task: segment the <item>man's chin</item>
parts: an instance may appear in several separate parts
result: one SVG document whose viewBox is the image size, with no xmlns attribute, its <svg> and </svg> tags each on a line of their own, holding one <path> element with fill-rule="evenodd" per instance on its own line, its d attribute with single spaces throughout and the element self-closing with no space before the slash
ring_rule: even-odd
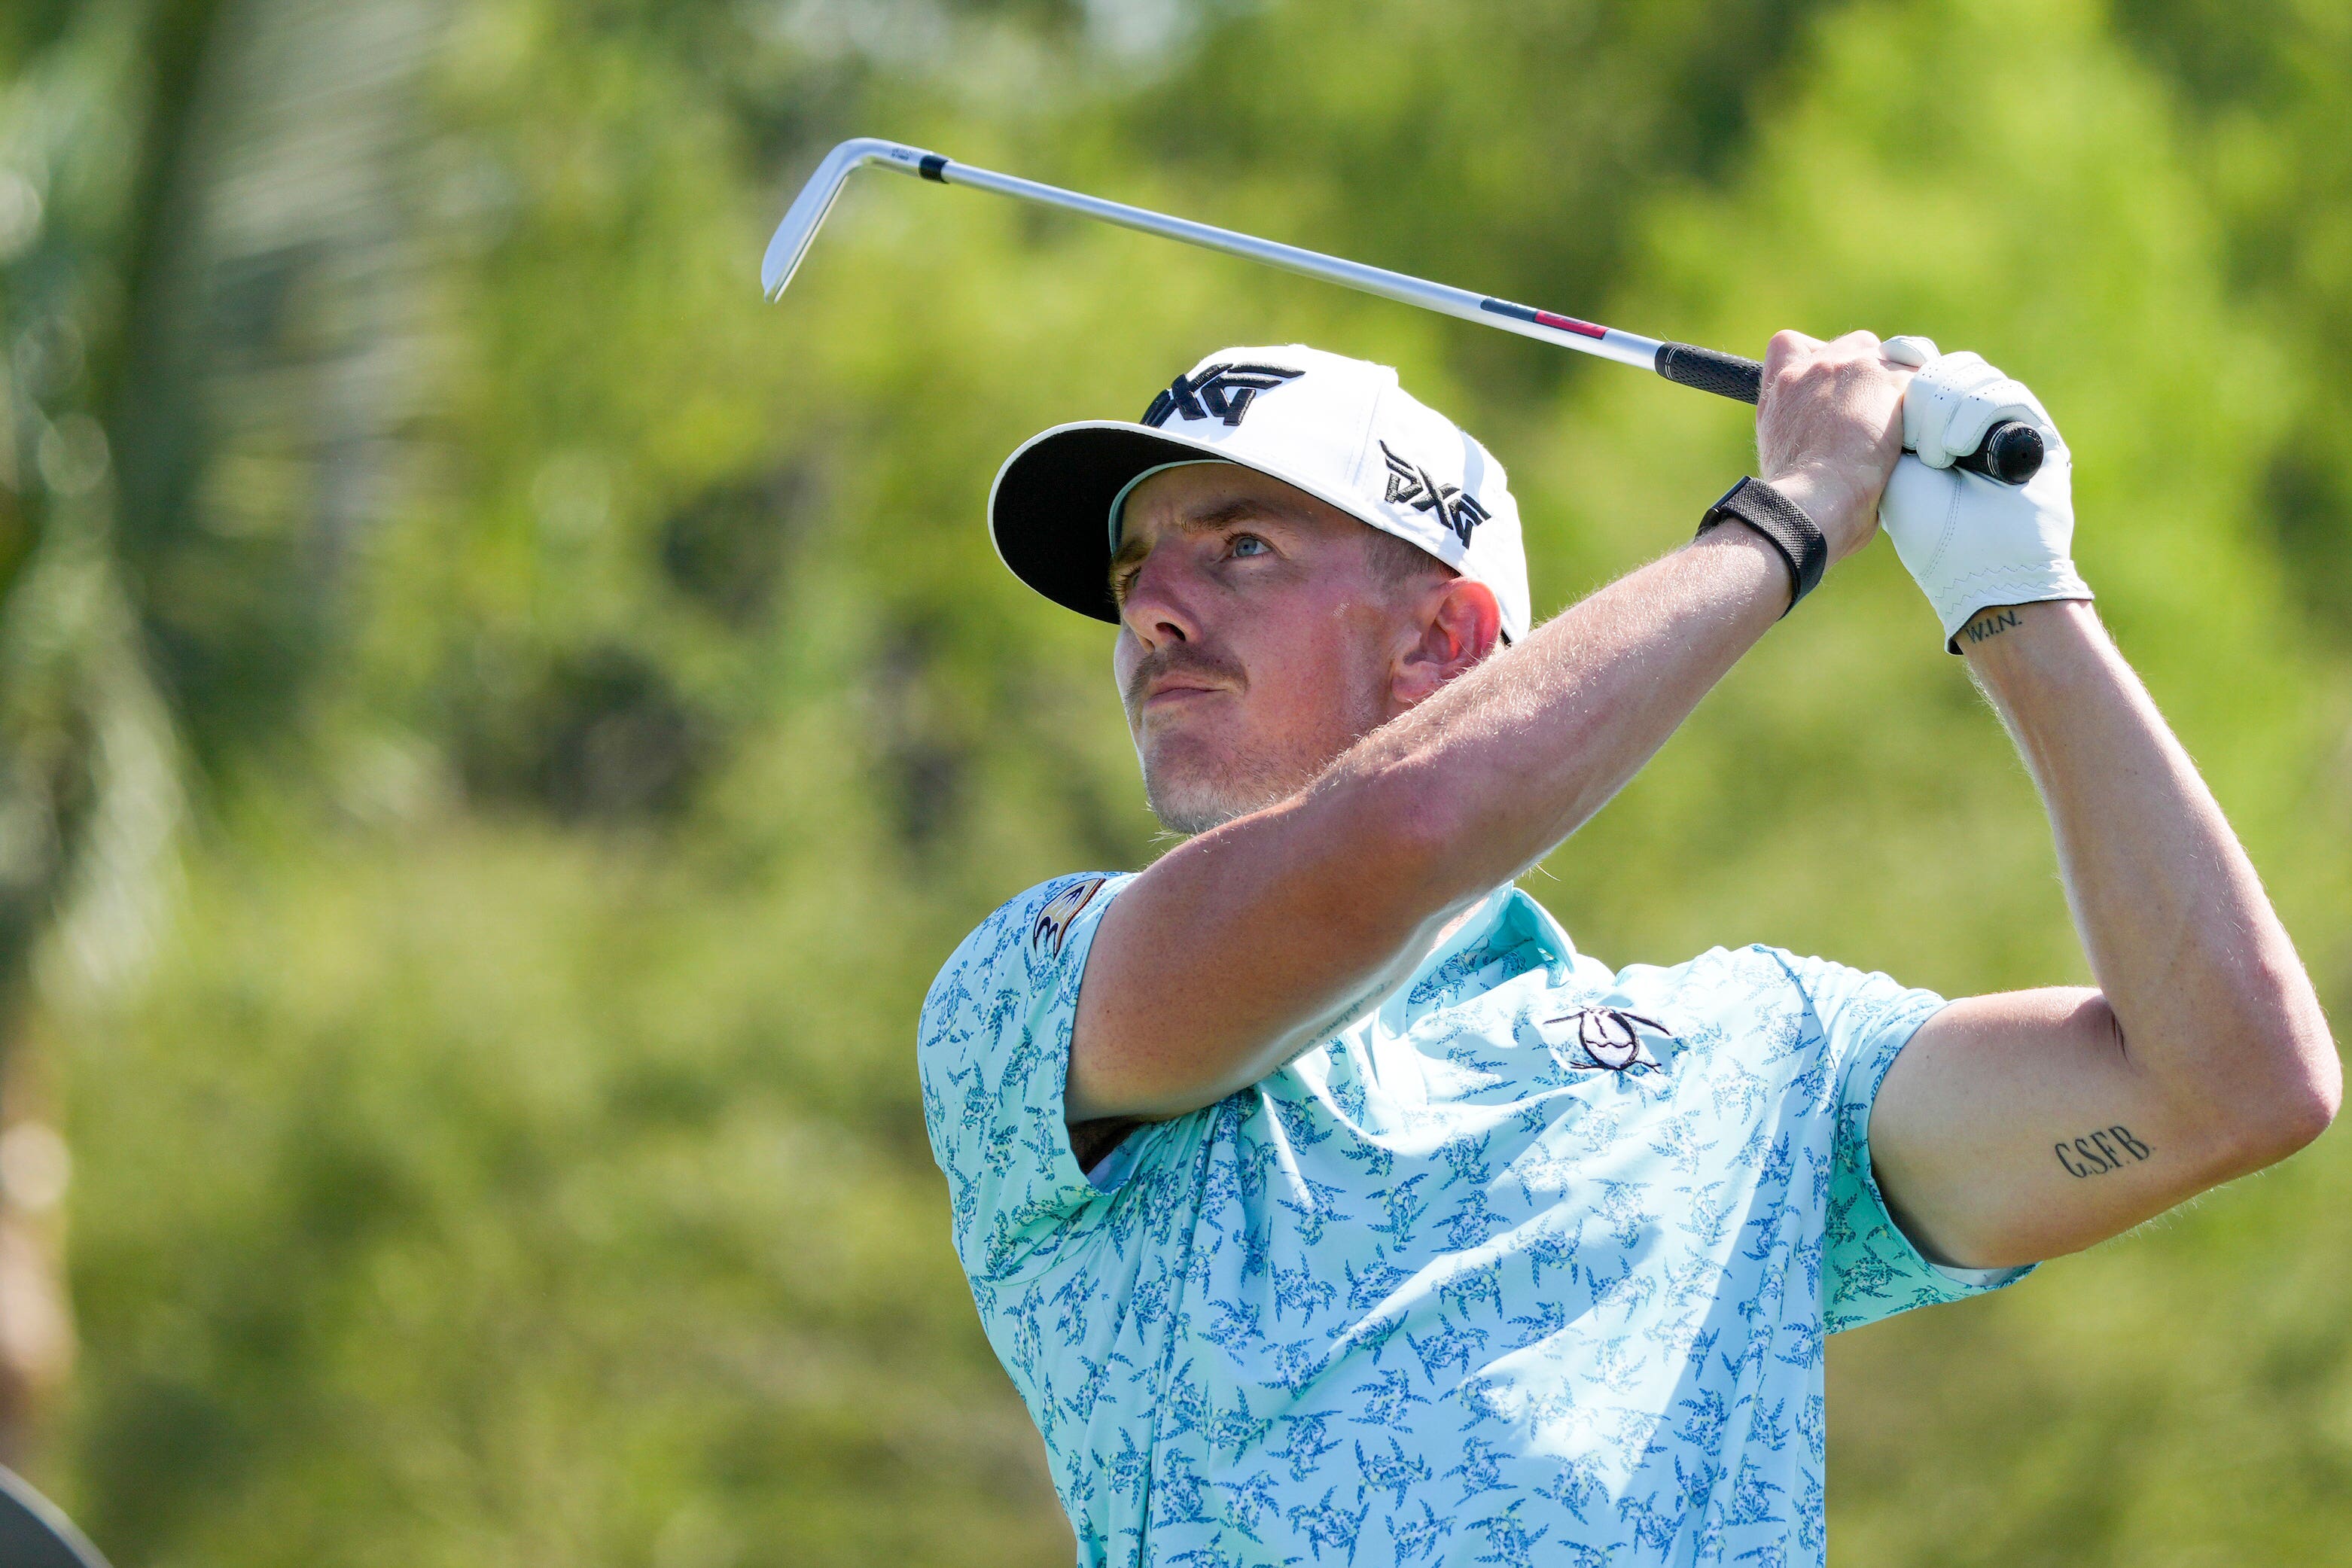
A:
<svg viewBox="0 0 2352 1568">
<path fill-rule="evenodd" d="M 1245 766 L 1230 766 L 1213 769 L 1187 767 L 1172 760 L 1163 765 L 1145 767 L 1146 801 L 1166 829 L 1187 836 L 1204 832 L 1285 798 L 1291 790 L 1275 780 L 1270 770 Z"/>
<path fill-rule="evenodd" d="M 1249 807 L 1237 807 L 1231 801 L 1192 793 L 1171 794 L 1147 789 L 1147 802 L 1165 830 L 1186 837 L 1206 832 L 1245 813 Z"/>
</svg>

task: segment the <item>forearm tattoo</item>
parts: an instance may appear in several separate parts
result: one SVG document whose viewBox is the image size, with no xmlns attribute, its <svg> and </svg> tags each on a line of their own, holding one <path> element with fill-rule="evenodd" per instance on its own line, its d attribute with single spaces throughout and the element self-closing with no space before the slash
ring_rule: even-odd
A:
<svg viewBox="0 0 2352 1568">
<path fill-rule="evenodd" d="M 1971 644 L 1978 644 L 2021 623 L 2015 608 L 2010 608 L 1989 612 L 1970 622 L 1962 628 L 1962 633 Z"/>
<path fill-rule="evenodd" d="M 2126 1126 L 2114 1125 L 2053 1145 L 2058 1162 L 2072 1177 L 2085 1178 L 2109 1173 L 2148 1159 L 2152 1152 L 2149 1145 L 2134 1136 Z"/>
</svg>

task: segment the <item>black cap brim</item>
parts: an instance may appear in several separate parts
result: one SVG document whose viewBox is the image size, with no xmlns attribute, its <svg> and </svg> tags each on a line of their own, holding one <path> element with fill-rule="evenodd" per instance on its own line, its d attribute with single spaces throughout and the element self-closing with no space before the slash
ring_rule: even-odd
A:
<svg viewBox="0 0 2352 1568">
<path fill-rule="evenodd" d="M 996 550 L 1007 568 L 1026 585 L 1060 605 L 1106 622 L 1117 623 L 1119 615 L 1109 588 L 1109 508 L 1120 491 L 1139 476 L 1160 465 L 1202 460 L 1229 461 L 1217 449 L 1140 425 L 1105 422 L 1058 426 L 1032 439 L 1009 457 L 998 475 L 990 499 L 990 528 Z"/>
</svg>

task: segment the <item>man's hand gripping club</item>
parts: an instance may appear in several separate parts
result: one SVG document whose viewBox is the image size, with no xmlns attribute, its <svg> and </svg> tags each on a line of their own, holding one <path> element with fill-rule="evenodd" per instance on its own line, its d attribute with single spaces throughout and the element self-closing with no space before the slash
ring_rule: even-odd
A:
<svg viewBox="0 0 2352 1568">
<path fill-rule="evenodd" d="M 1825 535 L 1832 565 L 1866 545 L 1877 527 L 1879 500 L 1906 442 L 1904 413 L 1908 369 L 1884 357 L 1879 339 L 1859 330 L 1826 343 L 1790 330 L 1775 334 L 1764 358 L 1757 436 L 1760 476 L 1807 511 Z"/>
<path fill-rule="evenodd" d="M 1899 555 L 1937 612 L 1951 652 L 1977 612 L 1988 607 L 2094 598 L 2072 560 L 2071 455 L 2042 404 L 2028 389 L 1972 353 L 1940 354 L 1930 339 L 1905 336 L 1888 340 L 1883 351 L 1890 361 L 1916 368 L 1904 402 L 1905 444 L 1912 452 L 1896 463 L 1881 507 L 1882 521 Z M 1992 425 L 2007 419 L 2032 423 L 2042 434 L 2045 455 L 2041 470 L 2022 487 L 2002 485 L 1954 466 L 1954 458 L 1972 450 Z"/>
</svg>

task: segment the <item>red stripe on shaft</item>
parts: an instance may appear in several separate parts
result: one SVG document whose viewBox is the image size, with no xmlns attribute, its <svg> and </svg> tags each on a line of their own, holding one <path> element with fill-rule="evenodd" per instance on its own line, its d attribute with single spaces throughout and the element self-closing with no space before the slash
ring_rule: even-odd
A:
<svg viewBox="0 0 2352 1568">
<path fill-rule="evenodd" d="M 1540 324 L 1594 339 L 1605 337 L 1607 328 L 1537 308 L 1533 313 L 1535 320 Z"/>
</svg>

